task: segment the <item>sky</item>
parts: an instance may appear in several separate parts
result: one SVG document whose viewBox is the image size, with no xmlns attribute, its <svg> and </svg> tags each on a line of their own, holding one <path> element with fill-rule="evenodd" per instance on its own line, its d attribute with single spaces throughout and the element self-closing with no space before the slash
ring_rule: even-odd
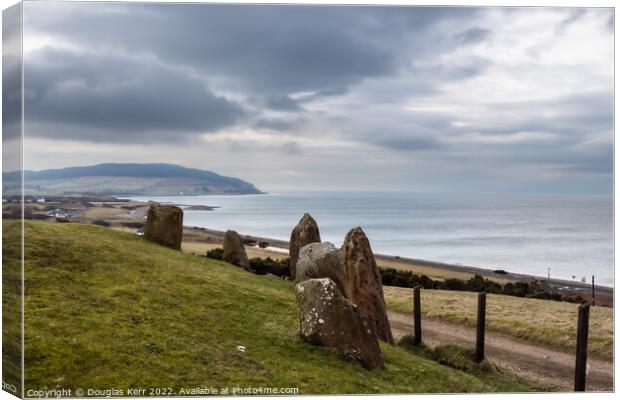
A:
<svg viewBox="0 0 620 400">
<path fill-rule="evenodd" d="M 34 170 L 110 162 L 165 162 L 213 171 L 247 180 L 265 191 L 314 190 L 344 190 L 612 194 L 613 136 L 613 13 L 612 9 L 542 8 L 466 8 L 295 6 L 26 2 L 24 8 L 25 168 Z"/>
</svg>

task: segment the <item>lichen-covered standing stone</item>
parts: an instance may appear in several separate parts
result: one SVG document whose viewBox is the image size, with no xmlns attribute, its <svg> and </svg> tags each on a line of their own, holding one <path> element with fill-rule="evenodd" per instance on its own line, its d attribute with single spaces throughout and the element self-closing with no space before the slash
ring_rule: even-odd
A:
<svg viewBox="0 0 620 400">
<path fill-rule="evenodd" d="M 304 280 L 295 286 L 296 295 L 300 312 L 300 336 L 311 344 L 325 346 L 336 349 L 345 356 L 359 361 L 365 368 L 370 370 L 383 367 L 384 365 L 377 337 L 370 324 L 359 311 L 357 306 L 344 297 L 334 282 L 328 278 Z"/>
<path fill-rule="evenodd" d="M 377 335 L 381 340 L 393 344 L 394 340 L 386 311 L 381 277 L 368 239 L 362 229 L 358 227 L 351 230 L 346 236 L 340 252 L 340 263 L 345 279 L 345 295 L 348 300 L 357 305 L 362 315 L 373 324 Z"/>
<path fill-rule="evenodd" d="M 154 241 L 163 245 L 177 250 L 181 249 L 183 229 L 183 211 L 178 207 L 170 205 L 157 205 L 150 205 L 147 216 L 147 222 L 144 232 L 144 236 L 150 240 Z"/>
</svg>

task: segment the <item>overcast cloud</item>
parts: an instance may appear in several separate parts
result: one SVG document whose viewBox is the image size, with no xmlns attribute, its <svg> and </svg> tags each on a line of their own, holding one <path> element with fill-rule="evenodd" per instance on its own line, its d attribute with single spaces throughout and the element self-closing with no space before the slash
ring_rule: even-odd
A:
<svg viewBox="0 0 620 400">
<path fill-rule="evenodd" d="M 24 7 L 24 42 L 26 101 L 26 169 L 39 169 L 106 162 L 169 162 L 210 170 L 248 180 L 264 190 L 411 190 L 611 193 L 613 154 L 613 17 L 612 9 L 259 6 L 105 3 L 28 3 Z"/>
</svg>

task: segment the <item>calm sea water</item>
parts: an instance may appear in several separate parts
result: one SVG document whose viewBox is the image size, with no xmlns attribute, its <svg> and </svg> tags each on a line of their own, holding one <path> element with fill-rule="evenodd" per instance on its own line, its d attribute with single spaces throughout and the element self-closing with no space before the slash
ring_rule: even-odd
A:
<svg viewBox="0 0 620 400">
<path fill-rule="evenodd" d="M 613 286 L 613 199 L 608 196 L 575 196 L 441 195 L 402 193 L 275 193 L 263 195 L 223 196 L 132 197 L 137 200 L 149 200 L 191 205 L 201 204 L 222 207 L 214 211 L 184 211 L 184 225 L 205 227 L 220 230 L 233 229 L 243 233 L 288 240 L 291 230 L 305 212 L 310 212 L 319 224 L 322 239 L 339 246 L 350 227 L 361 226 L 368 236 L 375 253 L 409 257 L 545 276 L 550 266 L 552 277 L 568 279 L 595 276 L 598 284 Z"/>
</svg>

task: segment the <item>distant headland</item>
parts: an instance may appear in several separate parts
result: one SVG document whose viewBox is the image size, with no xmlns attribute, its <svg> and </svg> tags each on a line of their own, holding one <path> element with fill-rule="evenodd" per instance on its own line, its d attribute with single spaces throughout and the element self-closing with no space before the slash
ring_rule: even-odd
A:
<svg viewBox="0 0 620 400">
<path fill-rule="evenodd" d="M 59 169 L 52 169 L 37 171 L 24 170 L 24 194 L 60 194 L 133 195 L 167 196 L 178 195 L 218 195 L 231 194 L 238 195 L 263 193 L 252 184 L 237 178 L 224 176 L 211 171 L 189 168 L 173 164 L 151 163 L 147 164 L 129 163 L 108 163 L 91 166 L 70 167 Z M 3 172 L 4 188 L 9 189 L 13 186 L 19 187 L 20 179 L 20 171 Z"/>
</svg>

